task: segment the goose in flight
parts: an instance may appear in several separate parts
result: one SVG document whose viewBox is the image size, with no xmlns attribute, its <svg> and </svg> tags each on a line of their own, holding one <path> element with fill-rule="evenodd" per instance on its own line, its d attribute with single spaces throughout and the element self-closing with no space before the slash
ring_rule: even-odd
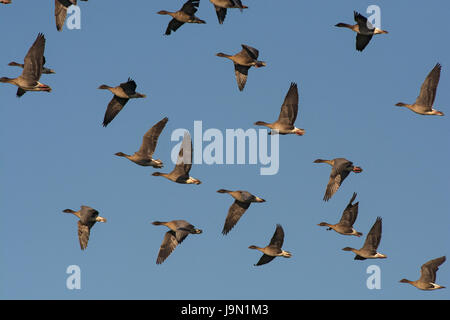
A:
<svg viewBox="0 0 450 320">
<path fill-rule="evenodd" d="M 252 202 L 265 202 L 265 200 L 261 198 L 257 197 L 246 191 L 232 191 L 221 189 L 216 192 L 221 193 L 227 193 L 232 196 L 235 200 L 229 209 L 222 232 L 225 235 L 229 233 L 249 207 Z"/>
<path fill-rule="evenodd" d="M 182 243 L 185 238 L 190 234 L 201 234 L 202 230 L 196 228 L 185 220 L 171 220 L 173 221 L 165 222 L 155 221 L 151 224 L 158 226 L 163 225 L 169 228 L 170 230 L 166 232 L 160 248 L 156 262 L 158 264 L 163 263 L 170 254 L 171 254 L 178 244 Z"/>
<path fill-rule="evenodd" d="M 258 247 L 254 245 L 249 246 L 249 249 L 253 249 L 261 251 L 263 254 L 262 256 L 255 266 L 258 266 L 266 264 L 272 261 L 276 257 L 281 256 L 289 259 L 292 255 L 291 253 L 282 249 L 283 244 L 284 240 L 284 232 L 282 226 L 279 224 L 277 224 L 275 232 L 271 240 L 269 245 L 263 248 Z"/>
<path fill-rule="evenodd" d="M 0 0 L 0 3 L 5 4 L 10 4 L 11 2 L 11 0 Z"/>
<path fill-rule="evenodd" d="M 351 25 L 344 23 L 339 23 L 334 26 L 338 27 L 342 27 L 350 29 L 357 33 L 356 38 L 356 50 L 363 51 L 372 39 L 373 35 L 380 34 L 387 34 L 387 31 L 376 28 L 370 23 L 366 17 L 355 11 L 354 12 L 354 19 L 356 23 L 355 25 Z"/>
<path fill-rule="evenodd" d="M 230 55 L 222 53 L 217 53 L 216 56 L 227 58 L 234 62 L 235 74 L 239 90 L 242 91 L 244 88 L 247 80 L 248 74 L 249 69 L 253 66 L 256 68 L 267 66 L 265 62 L 257 60 L 259 55 L 259 51 L 252 47 L 242 44 L 242 50 L 238 53 L 234 55 Z"/>
<path fill-rule="evenodd" d="M 341 250 L 347 251 L 351 251 L 356 254 L 354 260 L 361 260 L 383 258 L 387 258 L 387 256 L 376 251 L 379 245 L 381 240 L 382 230 L 382 221 L 381 217 L 377 217 L 376 221 L 370 230 L 366 237 L 366 239 L 362 248 L 358 250 L 350 247 L 346 247 Z"/>
<path fill-rule="evenodd" d="M 352 162 L 344 158 L 338 158 L 331 160 L 326 160 L 318 159 L 313 162 L 316 163 L 326 163 L 332 166 L 332 170 L 331 171 L 329 180 L 323 200 L 328 201 L 337 191 L 342 183 L 349 174 L 351 172 L 359 173 L 363 171 L 361 167 L 354 166 Z"/>
<path fill-rule="evenodd" d="M 106 127 L 116 116 L 123 108 L 129 99 L 138 98 L 144 98 L 147 96 L 144 94 L 140 94 L 135 91 L 137 86 L 134 80 L 128 77 L 128 81 L 120 84 L 120 85 L 115 87 L 111 87 L 107 85 L 102 85 L 97 89 L 110 90 L 114 95 L 112 99 L 109 103 L 104 117 L 103 126 Z"/>
<path fill-rule="evenodd" d="M 157 145 L 158 139 L 167 122 L 169 118 L 165 117 L 157 123 L 145 133 L 140 149 L 132 155 L 128 155 L 121 152 L 114 154 L 117 156 L 124 157 L 137 164 L 143 166 L 151 166 L 155 168 L 163 168 L 163 162 L 159 159 L 153 159 L 153 155 Z"/>
<path fill-rule="evenodd" d="M 354 204 L 352 203 L 356 198 L 357 194 L 353 192 L 353 195 L 350 201 L 344 211 L 340 220 L 337 224 L 332 225 L 325 222 L 321 222 L 318 226 L 324 226 L 328 227 L 327 230 L 333 230 L 343 235 L 352 235 L 360 237 L 363 233 L 356 231 L 353 227 L 353 225 L 357 219 L 359 202 Z"/>
<path fill-rule="evenodd" d="M 241 0 L 210 0 L 210 2 L 214 5 L 216 13 L 218 18 L 219 24 L 223 24 L 224 21 L 227 13 L 227 9 L 235 8 L 239 8 L 242 13 L 242 9 L 247 9 L 248 7 L 242 4 Z"/>
<path fill-rule="evenodd" d="M 176 164 L 172 172 L 168 173 L 155 172 L 151 175 L 156 176 L 161 176 L 166 178 L 174 182 L 184 184 L 201 184 L 201 181 L 189 175 L 192 166 L 193 154 L 193 150 L 191 138 L 188 132 L 185 132 L 183 140 L 180 149 Z"/>
<path fill-rule="evenodd" d="M 58 31 L 62 31 L 66 19 L 68 7 L 72 5 L 77 5 L 77 0 L 55 0 L 55 13 L 56 27 Z M 83 1 L 89 1 L 87 0 L 80 0 Z"/>
<path fill-rule="evenodd" d="M 173 12 L 162 10 L 157 13 L 163 15 L 170 15 L 173 19 L 169 23 L 165 33 L 165 35 L 170 35 L 172 31 L 174 32 L 178 30 L 184 23 L 190 23 L 205 24 L 206 22 L 202 20 L 195 16 L 198 9 L 200 0 L 188 0 L 179 11 Z"/>
<path fill-rule="evenodd" d="M 421 86 L 420 93 L 416 100 L 414 104 L 410 105 L 402 102 L 397 103 L 396 106 L 405 107 L 409 109 L 418 114 L 425 115 L 434 115 L 443 116 L 444 114 L 443 112 L 436 110 L 432 108 L 433 106 L 440 77 L 441 70 L 441 66 L 438 62 L 430 72 Z"/>
<path fill-rule="evenodd" d="M 45 45 L 46 40 L 43 34 L 39 33 L 35 41 L 29 50 L 24 60 L 24 67 L 22 73 L 19 77 L 15 78 L 10 78 L 4 77 L 0 78 L 0 82 L 12 84 L 17 86 L 18 88 L 16 95 L 19 97 L 23 96 L 27 91 L 42 91 L 51 92 L 52 89 L 47 85 L 40 83 L 39 81 L 42 73 L 44 60 L 43 55 L 44 55 Z"/>
<path fill-rule="evenodd" d="M 283 102 L 281 109 L 278 120 L 272 123 L 268 123 L 261 121 L 255 122 L 255 125 L 265 126 L 271 129 L 271 133 L 270 131 L 269 134 L 278 133 L 283 135 L 288 134 L 296 134 L 300 136 L 305 134 L 305 129 L 296 128 L 294 124 L 297 118 L 299 98 L 297 84 L 292 82 Z"/>
<path fill-rule="evenodd" d="M 43 56 L 42 74 L 55 74 L 55 71 L 52 69 L 47 68 L 44 66 L 46 62 L 45 56 Z M 8 64 L 10 66 L 14 66 L 19 67 L 23 69 L 24 69 L 24 64 L 21 64 L 13 61 Z"/>
<path fill-rule="evenodd" d="M 81 250 L 85 250 L 87 247 L 90 235 L 90 231 L 96 222 L 102 222 L 106 223 L 107 221 L 106 219 L 100 216 L 98 211 L 88 206 L 83 205 L 79 211 L 75 211 L 70 209 L 63 210 L 64 213 L 69 213 L 73 214 L 79 218 L 78 225 L 78 234 Z"/>
<path fill-rule="evenodd" d="M 442 257 L 431 260 L 427 262 L 421 266 L 421 276 L 419 280 L 412 281 L 405 279 L 400 280 L 399 282 L 404 283 L 408 283 L 412 285 L 421 290 L 433 290 L 445 288 L 444 286 L 439 285 L 435 283 L 436 279 L 436 274 L 439 269 L 439 266 L 443 264 L 446 260 L 446 256 L 442 256 Z"/>
</svg>

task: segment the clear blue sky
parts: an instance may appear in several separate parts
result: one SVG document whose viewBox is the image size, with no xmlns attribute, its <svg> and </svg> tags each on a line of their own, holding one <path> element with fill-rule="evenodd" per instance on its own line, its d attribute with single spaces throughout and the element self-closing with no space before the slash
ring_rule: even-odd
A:
<svg viewBox="0 0 450 320">
<path fill-rule="evenodd" d="M 6 65 L 13 60 L 22 60 L 39 31 L 46 35 L 46 63 L 58 73 L 40 78 L 54 89 L 51 93 L 29 93 L 17 100 L 14 86 L 0 85 L 1 182 L 0 187 L 0 298 L 56 299 L 351 299 L 450 299 L 449 288 L 427 293 L 397 282 L 402 278 L 418 279 L 421 264 L 433 258 L 449 254 L 450 197 L 449 188 L 450 44 L 447 40 L 449 1 L 264 1 L 246 0 L 247 11 L 229 10 L 224 24 L 219 26 L 212 3 L 202 0 L 197 14 L 207 25 L 185 25 L 169 37 L 163 35 L 170 17 L 157 15 L 156 11 L 179 9 L 183 1 L 92 1 L 79 3 L 82 13 L 82 30 L 56 32 L 53 1 L 15 1 L 10 5 L 0 5 L 1 44 L 0 76 L 16 77 L 21 70 Z M 275 121 L 291 80 L 299 84 L 300 104 L 296 125 L 307 130 L 303 137 L 283 136 L 280 141 L 280 172 L 274 176 L 261 176 L 257 165 L 194 165 L 191 174 L 204 182 L 200 185 L 180 185 L 150 175 L 155 169 L 141 167 L 113 154 L 117 152 L 133 153 L 139 148 L 143 133 L 166 115 L 170 120 L 161 136 L 155 155 L 166 163 L 165 170 L 172 170 L 170 133 L 177 128 L 193 129 L 194 120 L 202 120 L 204 129 L 251 128 L 256 120 Z M 365 14 L 367 6 L 376 4 L 381 8 L 382 26 L 389 34 L 376 36 L 362 53 L 355 50 L 355 33 L 334 27 L 337 22 L 353 23 L 353 9 Z M 424 78 L 438 61 L 443 65 L 436 101 L 436 107 L 447 115 L 443 117 L 424 117 L 394 106 L 398 101 L 414 102 Z M 185 219 L 204 231 L 201 235 L 190 235 L 161 266 L 154 263 L 166 228 L 150 225 L 153 220 Z M 137 91 L 149 96 L 129 103 L 106 129 L 101 124 L 111 93 L 96 89 L 101 84 L 117 85 L 130 77 L 137 81 Z M 242 43 L 258 48 L 267 68 L 251 69 L 245 91 L 238 92 L 232 62 L 215 56 L 217 52 L 236 53 Z M 215 193 L 219 188 L 248 190 L 268 202 L 252 205 L 228 236 L 222 236 L 221 231 L 232 197 Z M 365 169 L 360 175 L 351 174 L 328 204 L 322 201 L 330 170 L 328 166 L 313 164 L 314 159 L 344 157 Z M 77 209 L 83 204 L 96 208 L 109 222 L 93 226 L 88 249 L 83 253 L 78 245 L 76 217 L 60 212 L 67 208 Z M 383 217 L 383 235 L 379 249 L 389 259 L 354 261 L 351 253 L 340 250 L 346 246 L 360 248 L 377 215 Z M 361 238 L 342 236 L 315 225 L 322 221 L 336 223 L 354 191 L 361 206 L 355 227 L 365 235 Z M 267 246 L 278 222 L 285 230 L 284 248 L 292 252 L 292 259 L 277 258 L 263 267 L 254 267 L 261 253 L 247 249 L 250 244 Z M 81 290 L 66 289 L 66 267 L 75 264 L 82 268 Z M 373 264 L 380 266 L 382 274 L 381 290 L 366 289 L 366 268 Z M 439 270 L 436 282 L 450 288 L 450 265 L 448 261 Z"/>
</svg>

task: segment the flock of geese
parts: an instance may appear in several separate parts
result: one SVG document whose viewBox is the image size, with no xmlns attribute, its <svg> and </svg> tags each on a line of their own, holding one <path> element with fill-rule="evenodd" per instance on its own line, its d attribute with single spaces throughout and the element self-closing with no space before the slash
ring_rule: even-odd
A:
<svg viewBox="0 0 450 320">
<path fill-rule="evenodd" d="M 24 63 L 10 62 L 9 65 L 23 68 L 22 74 L 15 78 L 1 77 L 0 82 L 17 86 L 17 97 L 21 97 L 28 91 L 39 91 L 52 92 L 51 87 L 40 82 L 41 74 L 54 74 L 55 71 L 44 66 L 46 62 L 44 55 L 46 39 L 40 32 L 24 58 Z M 301 136 L 306 130 L 295 127 L 299 100 L 297 84 L 291 83 L 281 108 L 278 119 L 271 123 L 256 121 L 255 125 L 268 127 L 271 134 L 295 134 Z M 115 156 L 123 157 L 141 166 L 150 166 L 158 169 L 163 167 L 163 162 L 153 157 L 159 137 L 169 120 L 166 116 L 144 134 L 141 146 L 132 156 L 118 151 Z M 196 228 L 186 220 L 174 220 L 166 222 L 154 221 L 153 225 L 157 226 L 162 225 L 168 228 L 159 250 L 156 263 L 162 264 L 178 245 L 184 241 L 189 234 L 201 234 L 202 230 Z M 434 102 L 441 71 L 441 65 L 437 63 L 426 78 L 421 87 L 419 95 L 414 104 L 396 103 L 400 107 L 405 107 L 418 114 L 444 116 L 441 111 L 433 109 Z M 200 180 L 191 176 L 193 147 L 190 135 L 186 132 L 183 139 L 174 169 L 169 173 L 154 172 L 152 176 L 160 176 L 177 183 L 186 184 L 201 184 Z M 106 127 L 118 114 L 130 99 L 145 98 L 147 95 L 136 92 L 137 85 L 130 77 L 126 82 L 114 87 L 102 85 L 97 89 L 108 90 L 114 95 L 107 107 L 102 126 Z M 233 61 L 238 88 L 242 92 L 246 83 L 249 69 L 253 67 L 258 68 L 266 66 L 265 62 L 258 60 L 259 50 L 244 44 L 241 51 L 233 55 L 218 53 L 216 55 Z M 227 236 L 252 203 L 261 203 L 265 200 L 246 191 L 221 189 L 216 192 L 229 194 L 234 200 L 228 211 L 222 231 Z M 323 201 L 330 200 L 350 173 L 361 173 L 363 169 L 344 158 L 338 158 L 329 160 L 317 159 L 314 163 L 325 163 L 332 166 Z M 187 23 L 196 24 L 207 23 L 196 16 L 200 0 L 187 0 L 179 11 L 172 12 L 163 10 L 157 14 L 172 16 L 164 34 L 169 35 Z M 354 252 L 356 260 L 375 259 L 383 259 L 387 256 L 378 252 L 382 231 L 382 218 L 378 217 L 367 235 L 362 248 L 358 249 L 346 247 L 341 250 Z M 78 236 L 81 249 L 86 250 L 91 231 L 96 222 L 106 222 L 106 219 L 100 216 L 98 211 L 88 206 L 81 206 L 80 210 L 67 209 L 62 212 L 74 214 L 78 219 Z M 345 209 L 339 222 L 333 225 L 322 221 L 319 225 L 343 235 L 360 237 L 364 235 L 353 228 L 358 214 L 358 202 L 353 204 L 358 194 L 354 193 Z M 364 15 L 354 12 L 355 25 L 339 23 L 335 26 L 350 29 L 356 33 L 356 50 L 363 51 L 369 43 L 374 35 L 389 33 L 372 26 Z M 283 250 L 284 230 L 278 223 L 269 244 L 264 247 L 252 246 L 248 248 L 260 251 L 263 255 L 255 265 L 260 266 L 268 263 L 276 257 L 290 258 L 292 254 L 288 251 Z M 438 267 L 446 260 L 445 256 L 428 261 L 421 266 L 421 276 L 419 280 L 413 281 L 402 279 L 401 283 L 408 283 L 422 290 L 433 290 L 445 287 L 435 283 Z M 223 25 L 228 9 L 236 8 L 242 10 L 247 8 L 238 0 L 210 0 L 214 6 L 219 23 Z M 78 2 L 75 0 L 55 0 L 55 17 L 57 30 L 62 31 L 69 6 Z M 1 4 L 9 4 L 12 0 L 0 0 Z"/>
</svg>

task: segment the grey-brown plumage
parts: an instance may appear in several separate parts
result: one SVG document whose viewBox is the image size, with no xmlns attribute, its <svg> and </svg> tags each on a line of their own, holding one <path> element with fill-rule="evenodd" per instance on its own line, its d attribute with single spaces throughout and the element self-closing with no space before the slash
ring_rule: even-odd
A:
<svg viewBox="0 0 450 320">
<path fill-rule="evenodd" d="M 153 159 L 153 155 L 156 148 L 158 139 L 167 122 L 169 118 L 165 117 L 148 130 L 143 137 L 142 143 L 140 149 L 132 155 L 128 155 L 121 152 L 116 153 L 117 156 L 125 157 L 131 161 L 139 165 L 144 166 L 151 166 L 155 168 L 163 168 L 163 162 L 159 159 Z"/>
<path fill-rule="evenodd" d="M 164 262 L 177 246 L 179 244 L 183 242 L 186 237 L 190 234 L 198 234 L 202 233 L 202 230 L 196 229 L 193 225 L 188 222 L 184 220 L 173 220 L 168 222 L 164 222 L 156 221 L 151 223 L 154 225 L 163 225 L 169 228 L 170 230 L 166 232 L 160 248 L 156 262 L 158 265 Z"/>
<path fill-rule="evenodd" d="M 366 17 L 355 11 L 354 12 L 354 19 L 356 23 L 355 25 L 351 25 L 344 23 L 339 23 L 334 26 L 338 27 L 342 27 L 350 29 L 357 33 L 356 38 L 356 51 L 363 51 L 372 39 L 373 35 L 378 34 L 387 34 L 387 31 L 376 28 L 370 23 Z"/>
<path fill-rule="evenodd" d="M 77 0 L 55 0 L 55 15 L 56 27 L 58 31 L 62 31 L 66 19 L 67 13 L 67 9 L 72 5 L 77 5 Z M 87 0 L 80 0 L 83 1 L 89 1 Z"/>
<path fill-rule="evenodd" d="M 298 88 L 296 83 L 291 83 L 290 87 L 286 95 L 279 114 L 278 120 L 272 123 L 268 123 L 261 121 L 255 122 L 255 125 L 265 126 L 271 129 L 270 134 L 276 133 L 284 135 L 289 134 L 296 134 L 300 136 L 305 133 L 305 129 L 296 128 L 294 124 L 296 120 L 298 112 L 299 97 L 298 92 Z"/>
<path fill-rule="evenodd" d="M 243 11 L 241 10 L 248 8 L 248 7 L 243 5 L 241 1 L 242 0 L 210 0 L 210 2 L 214 4 L 214 6 L 219 23 L 219 24 L 223 24 L 224 21 L 227 13 L 227 9 L 236 8 L 240 9 L 241 13 Z"/>
<path fill-rule="evenodd" d="M 357 231 L 353 228 L 353 224 L 354 224 L 357 218 L 358 212 L 359 202 L 353 204 L 353 202 L 356 198 L 357 194 L 353 192 L 353 196 L 342 214 L 340 221 L 336 224 L 332 225 L 325 222 L 321 222 L 318 226 L 328 226 L 327 230 L 333 230 L 341 234 L 346 235 L 362 236 L 362 233 Z"/>
<path fill-rule="evenodd" d="M 443 116 L 444 114 L 443 112 L 433 109 L 433 105 L 435 100 L 437 88 L 439 83 L 441 70 L 441 66 L 438 62 L 430 72 L 421 86 L 420 93 L 416 100 L 414 104 L 410 105 L 402 102 L 397 103 L 395 106 L 406 107 L 414 112 L 418 114 L 425 115 L 434 115 Z"/>
<path fill-rule="evenodd" d="M 28 51 L 24 59 L 24 65 L 22 73 L 19 77 L 15 78 L 8 78 L 4 77 L 0 78 L 0 82 L 13 84 L 18 87 L 17 93 L 17 97 L 20 97 L 24 95 L 26 91 L 44 91 L 51 92 L 51 88 L 47 85 L 43 84 L 39 82 L 42 72 L 44 61 L 44 57 L 45 45 L 46 41 L 45 36 L 40 32 L 33 44 Z"/>
<path fill-rule="evenodd" d="M 357 249 L 346 247 L 341 250 L 347 251 L 351 251 L 356 254 L 354 260 L 360 260 L 382 258 L 386 258 L 386 255 L 377 252 L 377 250 L 381 240 L 382 230 L 382 221 L 381 217 L 377 217 L 376 221 L 370 230 L 366 237 L 366 239 L 362 248 L 357 250 Z"/>
<path fill-rule="evenodd" d="M 193 150 L 192 141 L 190 136 L 188 132 L 185 132 L 183 140 L 180 149 L 176 164 L 172 172 L 168 173 L 155 172 L 151 175 L 156 176 L 161 176 L 174 182 L 184 184 L 201 184 L 201 181 L 197 179 L 190 176 L 189 173 L 191 169 L 192 165 L 193 157 Z"/>
<path fill-rule="evenodd" d="M 331 171 L 329 180 L 323 200 L 328 201 L 337 191 L 342 183 L 349 174 L 351 172 L 359 173 L 362 172 L 362 168 L 352 165 L 354 163 L 344 158 L 336 158 L 332 160 L 326 160 L 318 159 L 313 162 L 316 163 L 326 163 L 332 166 L 332 170 Z"/>
<path fill-rule="evenodd" d="M 184 23 L 190 23 L 205 24 L 206 22 L 202 20 L 195 16 L 198 9 L 200 0 L 189 0 L 184 3 L 182 8 L 178 11 L 174 12 L 169 12 L 165 10 L 158 11 L 158 14 L 165 15 L 170 15 L 173 19 L 169 23 L 165 33 L 165 35 L 169 35 L 173 32 L 177 31 Z"/>
<path fill-rule="evenodd" d="M 232 196 L 235 200 L 229 209 L 224 225 L 222 232 L 225 235 L 229 233 L 249 207 L 252 202 L 265 202 L 265 200 L 254 195 L 246 191 L 232 191 L 221 189 L 216 192 L 221 193 L 227 193 Z"/>
<path fill-rule="evenodd" d="M 271 240 L 269 245 L 263 248 L 258 247 L 253 245 L 249 246 L 249 249 L 253 249 L 261 251 L 263 255 L 255 266 L 258 266 L 266 264 L 272 261 L 275 257 L 280 256 L 287 258 L 289 258 L 293 255 L 291 253 L 282 249 L 283 244 L 284 240 L 284 231 L 281 225 L 277 224 L 275 232 Z"/>
<path fill-rule="evenodd" d="M 433 290 L 445 288 L 446 287 L 436 284 L 436 274 L 439 269 L 439 266 L 443 264 L 446 260 L 446 256 L 442 256 L 442 257 L 431 260 L 427 262 L 421 266 L 421 275 L 418 280 L 412 281 L 405 279 L 400 280 L 401 283 L 408 283 L 412 285 L 421 290 Z"/>
<path fill-rule="evenodd" d="M 55 71 L 46 67 L 45 66 L 46 60 L 44 55 L 43 57 L 43 61 L 42 74 L 55 74 Z M 23 69 L 24 68 L 24 64 L 21 64 L 13 61 L 8 64 L 10 66 L 14 66 L 19 67 Z"/>
<path fill-rule="evenodd" d="M 234 55 L 230 55 L 222 53 L 217 53 L 216 56 L 227 58 L 233 61 L 235 69 L 235 74 L 239 90 L 242 91 L 244 88 L 247 80 L 248 74 L 248 70 L 253 66 L 257 68 L 266 66 L 266 63 L 258 60 L 259 55 L 259 51 L 254 48 L 244 44 L 242 44 L 242 50 L 238 53 Z"/>
<path fill-rule="evenodd" d="M 103 125 L 105 127 L 112 121 L 123 108 L 127 102 L 131 99 L 136 98 L 144 98 L 147 96 L 144 94 L 140 94 L 135 91 L 137 87 L 136 82 L 130 78 L 128 78 L 127 82 L 122 83 L 116 87 L 111 87 L 107 85 L 102 85 L 97 89 L 110 90 L 114 95 L 112 99 L 109 103 L 106 111 L 104 116 Z"/>
<path fill-rule="evenodd" d="M 104 218 L 99 216 L 99 212 L 91 207 L 82 205 L 80 211 L 76 211 L 69 209 L 62 210 L 66 213 L 71 213 L 79 218 L 78 225 L 78 234 L 81 250 L 85 250 L 87 247 L 90 235 L 90 231 L 96 222 L 104 222 L 108 221 Z"/>
</svg>

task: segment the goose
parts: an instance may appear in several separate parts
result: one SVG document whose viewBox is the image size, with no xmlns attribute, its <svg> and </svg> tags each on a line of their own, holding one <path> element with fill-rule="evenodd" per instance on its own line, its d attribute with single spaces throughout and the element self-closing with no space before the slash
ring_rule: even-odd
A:
<svg viewBox="0 0 450 320">
<path fill-rule="evenodd" d="M 143 166 L 151 166 L 155 168 L 163 168 L 163 162 L 159 159 L 153 159 L 153 154 L 156 148 L 158 139 L 167 122 L 169 118 L 165 117 L 157 123 L 145 133 L 140 149 L 132 155 L 128 155 L 121 152 L 116 153 L 115 155 L 120 157 L 124 157 L 137 164 Z"/>
<path fill-rule="evenodd" d="M 370 23 L 366 17 L 355 11 L 354 12 L 354 19 L 357 24 L 351 25 L 344 23 L 339 23 L 334 26 L 338 27 L 342 27 L 350 29 L 357 33 L 356 40 L 356 50 L 363 51 L 368 44 L 374 35 L 379 34 L 386 34 L 389 32 L 387 31 L 376 28 Z"/>
<path fill-rule="evenodd" d="M 279 224 L 277 224 L 275 232 L 271 240 L 269 245 L 263 248 L 258 247 L 254 245 L 249 246 L 249 249 L 260 250 L 263 254 L 259 261 L 253 266 L 258 266 L 266 264 L 272 261 L 276 257 L 280 256 L 287 258 L 293 257 L 291 253 L 282 249 L 283 244 L 284 240 L 284 232 L 282 226 Z"/>
<path fill-rule="evenodd" d="M 11 2 L 11 0 L 0 0 L 0 3 L 5 4 L 10 4 Z"/>
<path fill-rule="evenodd" d="M 425 115 L 434 115 L 443 116 L 444 114 L 443 112 L 436 110 L 432 108 L 433 106 L 440 77 L 441 70 L 441 66 L 438 62 L 430 72 L 421 86 L 420 93 L 416 100 L 414 104 L 410 105 L 402 102 L 397 103 L 396 106 L 405 107 L 409 109 L 418 114 Z"/>
<path fill-rule="evenodd" d="M 62 211 L 65 213 L 69 213 L 73 214 L 79 218 L 78 225 L 78 234 L 81 250 L 85 250 L 87 247 L 90 235 L 90 231 L 96 222 L 101 222 L 106 223 L 107 221 L 106 219 L 100 216 L 98 211 L 88 206 L 82 205 L 80 211 L 75 211 L 71 209 L 66 209 Z"/>
<path fill-rule="evenodd" d="M 248 7 L 242 4 L 241 0 L 210 0 L 210 2 L 214 5 L 216 13 L 218 18 L 219 24 L 223 24 L 224 21 L 227 13 L 227 9 L 235 8 L 239 8 L 242 13 L 242 9 L 247 9 Z"/>
<path fill-rule="evenodd" d="M 42 71 L 43 74 L 55 74 L 55 71 L 52 69 L 47 68 L 44 66 L 46 62 L 45 56 L 43 56 L 43 60 Z M 14 66 L 19 67 L 23 69 L 24 68 L 24 64 L 21 64 L 13 61 L 8 64 L 10 66 Z"/>
<path fill-rule="evenodd" d="M 399 283 L 408 283 L 412 285 L 421 290 L 431 290 L 442 289 L 446 287 L 439 285 L 435 283 L 436 279 L 436 274 L 439 269 L 439 266 L 443 264 L 446 260 L 446 256 L 443 256 L 438 258 L 431 260 L 427 262 L 421 266 L 421 276 L 419 280 L 412 281 L 405 279 L 400 280 Z"/>
<path fill-rule="evenodd" d="M 266 62 L 261 61 L 257 60 L 259 55 L 259 51 L 254 48 L 244 44 L 242 44 L 242 50 L 238 53 L 234 55 L 230 55 L 222 53 L 217 53 L 216 56 L 230 59 L 234 63 L 235 73 L 236 78 L 239 90 L 243 91 L 247 80 L 248 74 L 249 69 L 253 66 L 257 68 L 266 66 Z"/>
<path fill-rule="evenodd" d="M 201 184 L 201 181 L 189 175 L 192 165 L 193 150 L 191 138 L 188 132 L 185 132 L 181 147 L 179 153 L 178 157 L 177 162 L 172 172 L 168 173 L 155 172 L 151 175 L 156 176 L 161 176 L 166 178 L 174 182 L 182 184 Z"/>
<path fill-rule="evenodd" d="M 147 96 L 144 94 L 138 93 L 135 91 L 137 86 L 135 81 L 130 78 L 128 78 L 127 82 L 122 83 L 118 86 L 114 87 L 111 87 L 107 85 L 102 85 L 97 89 L 107 90 L 111 91 L 114 95 L 112 99 L 109 103 L 106 110 L 103 123 L 103 127 L 106 127 L 116 116 L 123 108 L 125 106 L 129 99 L 138 98 L 144 98 Z"/>
<path fill-rule="evenodd" d="M 178 244 L 182 243 L 185 238 L 190 234 L 201 234 L 203 230 L 196 228 L 185 220 L 171 220 L 173 221 L 165 222 L 155 221 L 151 223 L 156 226 L 163 225 L 169 228 L 170 230 L 166 232 L 163 240 L 157 257 L 156 264 L 160 264 L 164 262 L 169 255 L 171 254 Z"/>
<path fill-rule="evenodd" d="M 173 19 L 169 23 L 165 33 L 165 35 L 170 35 L 172 31 L 175 32 L 185 23 L 207 24 L 204 20 L 202 20 L 195 16 L 198 9 L 200 0 L 188 0 L 182 7 L 179 11 L 174 12 L 170 12 L 165 10 L 162 10 L 156 13 L 163 15 L 170 15 Z"/>
<path fill-rule="evenodd" d="M 252 202 L 265 202 L 265 200 L 261 198 L 257 197 L 246 191 L 232 191 L 221 189 L 216 192 L 221 193 L 227 193 L 232 196 L 235 200 L 229 209 L 222 232 L 223 236 L 229 233 L 249 207 Z"/>
<path fill-rule="evenodd" d="M 62 31 L 64 23 L 66 19 L 67 13 L 67 9 L 72 5 L 77 5 L 77 0 L 55 0 L 55 13 L 56 27 L 58 31 Z M 89 1 L 87 0 L 80 0 L 83 1 Z"/>
<path fill-rule="evenodd" d="M 350 247 L 346 247 L 341 250 L 347 251 L 351 251 L 356 254 L 354 260 L 379 259 L 387 258 L 387 256 L 376 251 L 379 245 L 381 240 L 382 228 L 382 217 L 377 217 L 376 221 L 370 230 L 367 236 L 362 248 L 358 250 Z"/>
<path fill-rule="evenodd" d="M 22 96 L 28 91 L 42 91 L 51 92 L 52 88 L 47 85 L 43 84 L 39 82 L 42 72 L 42 68 L 44 60 L 43 56 L 45 48 L 45 44 L 46 40 L 44 35 L 41 33 L 39 33 L 35 41 L 29 50 L 24 60 L 24 67 L 22 73 L 19 77 L 15 78 L 10 78 L 4 77 L 0 78 L 0 82 L 12 84 L 17 86 L 18 88 L 16 95 L 18 97 Z"/>
<path fill-rule="evenodd" d="M 318 223 L 318 226 L 324 226 L 328 227 L 327 230 L 333 230 L 340 234 L 345 235 L 353 235 L 359 237 L 363 235 L 361 232 L 356 231 L 353 227 L 353 225 L 357 219 L 359 202 L 353 204 L 352 202 L 356 199 L 357 193 L 353 193 L 353 195 L 350 201 L 345 209 L 339 222 L 339 223 L 332 225 L 325 222 Z"/>
<path fill-rule="evenodd" d="M 331 171 L 329 180 L 323 200 L 328 201 L 337 191 L 342 183 L 349 174 L 351 172 L 359 173 L 363 171 L 361 167 L 354 166 L 352 162 L 344 158 L 336 158 L 332 160 L 326 160 L 318 159 L 313 162 L 316 163 L 326 163 L 332 166 L 332 170 Z"/>
<path fill-rule="evenodd" d="M 294 123 L 297 117 L 298 109 L 298 104 L 299 100 L 297 84 L 292 82 L 283 102 L 281 109 L 278 120 L 272 123 L 268 123 L 261 121 L 255 122 L 255 125 L 265 126 L 271 129 L 270 134 L 278 133 L 283 135 L 290 134 L 296 134 L 300 136 L 304 135 L 305 131 L 306 130 L 295 127 Z"/>
</svg>

